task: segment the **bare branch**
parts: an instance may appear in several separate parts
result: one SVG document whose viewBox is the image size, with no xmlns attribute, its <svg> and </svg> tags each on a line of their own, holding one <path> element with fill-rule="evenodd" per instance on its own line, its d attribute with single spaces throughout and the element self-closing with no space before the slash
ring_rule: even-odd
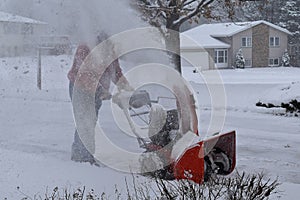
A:
<svg viewBox="0 0 300 200">
<path fill-rule="evenodd" d="M 195 9 L 188 14 L 184 17 L 180 18 L 178 21 L 174 22 L 174 25 L 180 25 L 184 22 L 194 17 L 201 12 L 203 8 L 205 8 L 213 2 L 216 0 L 201 0 Z"/>
<path fill-rule="evenodd" d="M 190 5 L 195 2 L 199 0 L 188 0 L 190 1 L 187 0 L 183 5 L 183 7 Z"/>
</svg>

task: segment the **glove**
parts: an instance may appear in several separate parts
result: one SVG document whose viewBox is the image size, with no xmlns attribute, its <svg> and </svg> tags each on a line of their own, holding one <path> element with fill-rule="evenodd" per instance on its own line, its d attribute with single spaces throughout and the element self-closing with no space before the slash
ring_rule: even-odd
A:
<svg viewBox="0 0 300 200">
<path fill-rule="evenodd" d="M 101 92 L 100 99 L 103 100 L 110 100 L 112 97 L 111 93 L 107 90 L 103 89 Z"/>
<path fill-rule="evenodd" d="M 134 88 L 132 86 L 131 87 L 127 81 L 126 83 L 122 83 L 118 85 L 118 87 L 119 91 L 123 90 L 128 91 L 134 91 Z"/>
<path fill-rule="evenodd" d="M 128 84 L 125 84 L 123 88 L 125 91 L 134 91 L 134 88 Z"/>
</svg>

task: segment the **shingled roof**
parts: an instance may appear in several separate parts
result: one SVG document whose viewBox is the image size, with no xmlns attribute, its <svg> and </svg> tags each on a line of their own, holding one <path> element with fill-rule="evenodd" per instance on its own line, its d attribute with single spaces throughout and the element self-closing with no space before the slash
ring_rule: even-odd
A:
<svg viewBox="0 0 300 200">
<path fill-rule="evenodd" d="M 2 12 L 0 10 L 0 22 L 7 22 L 20 23 L 37 24 L 47 24 L 47 23 L 40 21 L 29 18 L 16 15 L 10 13 Z"/>
</svg>

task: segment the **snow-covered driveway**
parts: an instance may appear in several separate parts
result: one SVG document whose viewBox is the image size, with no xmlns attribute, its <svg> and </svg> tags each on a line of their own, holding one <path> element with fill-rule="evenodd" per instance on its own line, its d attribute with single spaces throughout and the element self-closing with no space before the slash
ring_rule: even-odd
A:
<svg viewBox="0 0 300 200">
<path fill-rule="evenodd" d="M 18 199 L 26 194 L 32 197 L 36 194 L 42 196 L 46 191 L 58 186 L 64 188 L 76 188 L 84 185 L 90 188 L 94 188 L 97 193 L 102 193 L 102 191 L 112 192 L 115 184 L 123 186 L 125 176 L 130 179 L 131 175 L 125 174 L 103 167 L 99 168 L 88 164 L 75 163 L 70 161 L 70 149 L 73 138 L 74 126 L 71 106 L 68 95 L 68 84 L 65 76 L 71 63 L 71 56 L 44 57 L 43 74 L 43 91 L 38 91 L 35 86 L 36 70 L 36 59 L 27 58 L 3 59 L 0 63 L 0 192 L 0 198 Z M 279 116 L 263 113 L 254 106 L 257 100 L 261 97 L 270 89 L 280 85 L 284 85 L 300 79 L 300 69 L 288 68 L 282 68 L 274 69 L 267 68 L 263 69 L 225 70 L 221 72 L 225 87 L 228 101 L 226 118 L 224 130 L 237 130 L 237 167 L 240 171 L 244 170 L 248 172 L 263 171 L 273 178 L 279 177 L 280 182 L 284 182 L 282 188 L 289 195 L 286 199 L 292 200 L 292 193 L 300 189 L 300 122 L 298 117 Z M 200 110 L 200 129 L 205 129 L 210 117 L 209 100 L 207 92 L 202 82 L 192 73 L 187 73 L 186 78 L 190 80 L 201 101 L 199 106 Z M 119 133 L 112 127 L 111 138 L 120 144 L 126 146 L 133 150 L 137 147 L 136 141 Z M 104 104 L 101 112 L 107 116 L 102 121 L 104 127 L 110 128 L 110 121 L 109 104 Z M 16 188 L 20 186 L 20 192 Z"/>
</svg>

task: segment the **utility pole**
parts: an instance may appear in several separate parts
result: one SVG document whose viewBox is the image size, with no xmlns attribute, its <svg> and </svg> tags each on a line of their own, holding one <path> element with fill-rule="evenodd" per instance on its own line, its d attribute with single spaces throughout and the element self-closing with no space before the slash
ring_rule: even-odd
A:
<svg viewBox="0 0 300 200">
<path fill-rule="evenodd" d="M 41 48 L 38 48 L 38 61 L 37 76 L 37 86 L 40 91 L 42 86 L 41 83 Z"/>
<path fill-rule="evenodd" d="M 53 47 L 38 47 L 38 59 L 37 74 L 37 86 L 40 91 L 42 88 L 42 60 L 41 62 L 42 52 L 44 50 L 50 50 L 55 48 Z"/>
</svg>

